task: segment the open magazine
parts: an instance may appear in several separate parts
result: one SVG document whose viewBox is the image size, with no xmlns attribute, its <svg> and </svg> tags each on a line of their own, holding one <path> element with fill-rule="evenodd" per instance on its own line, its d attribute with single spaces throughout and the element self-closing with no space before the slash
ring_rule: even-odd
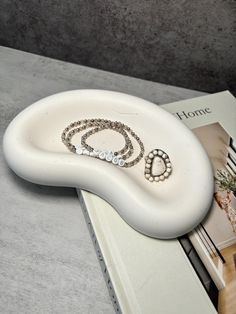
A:
<svg viewBox="0 0 236 314">
<path fill-rule="evenodd" d="M 77 190 L 103 271 L 114 306 L 115 312 L 120 313 L 157 313 L 206 314 L 211 313 L 232 314 L 236 313 L 236 187 L 235 179 L 236 173 L 236 99 L 228 92 L 219 93 L 164 105 L 162 107 L 173 114 L 190 128 L 201 141 L 211 160 L 214 171 L 215 183 L 215 191 L 213 198 L 212 207 L 208 215 L 200 225 L 190 233 L 175 240 L 160 240 L 151 238 L 139 233 L 127 225 L 110 205 L 99 197 L 88 192 Z"/>
</svg>

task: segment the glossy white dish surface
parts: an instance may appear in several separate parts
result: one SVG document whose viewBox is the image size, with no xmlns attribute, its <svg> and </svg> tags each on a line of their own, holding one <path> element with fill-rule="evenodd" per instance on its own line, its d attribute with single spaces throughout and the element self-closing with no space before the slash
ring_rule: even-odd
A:
<svg viewBox="0 0 236 314">
<path fill-rule="evenodd" d="M 138 231 L 152 237 L 167 239 L 176 237 L 193 229 L 205 216 L 211 204 L 213 191 L 213 176 L 210 162 L 202 146 L 191 131 L 172 115 L 154 104 L 140 98 L 121 93 L 101 90 L 74 90 L 53 95 L 38 101 L 24 110 L 11 122 L 6 131 L 3 144 L 5 157 L 9 165 L 16 174 L 31 182 L 48 185 L 77 187 L 95 193 L 110 203 L 113 207 L 128 224 Z M 149 182 L 144 176 L 145 162 L 144 158 L 137 164 L 130 168 L 119 167 L 107 162 L 87 156 L 74 154 L 69 151 L 61 141 L 61 134 L 64 128 L 72 122 L 88 118 L 100 118 L 119 121 L 131 127 L 144 143 L 145 155 L 154 149 L 158 148 L 164 151 L 169 155 L 173 169 L 172 174 L 164 182 Z M 104 145 L 112 150 L 122 146 L 122 139 L 119 135 L 107 132 L 100 144 L 101 139 L 100 135 L 94 135 L 90 142 L 94 145 Z M 74 136 L 73 141 L 79 143 L 79 137 Z"/>
</svg>

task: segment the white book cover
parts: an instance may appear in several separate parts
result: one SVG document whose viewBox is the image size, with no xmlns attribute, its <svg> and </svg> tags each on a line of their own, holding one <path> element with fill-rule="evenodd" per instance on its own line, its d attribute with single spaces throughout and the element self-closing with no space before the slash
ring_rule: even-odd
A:
<svg viewBox="0 0 236 314">
<path fill-rule="evenodd" d="M 228 91 L 164 105 L 161 107 L 174 115 L 191 129 L 203 144 L 211 160 L 213 166 L 216 186 L 211 210 L 205 220 L 192 232 L 181 239 L 167 240 L 160 240 L 148 237 L 136 231 L 126 224 L 112 207 L 106 202 L 92 193 L 78 190 L 79 199 L 82 204 L 87 222 L 97 251 L 113 302 L 115 311 L 119 313 L 131 313 L 190 314 L 209 313 L 234 314 L 236 306 L 235 298 L 236 286 L 236 196 L 233 192 L 231 178 L 236 175 L 236 100 Z M 206 271 L 201 277 L 198 267 L 201 263 Z M 196 263 L 196 257 L 200 262 Z"/>
</svg>

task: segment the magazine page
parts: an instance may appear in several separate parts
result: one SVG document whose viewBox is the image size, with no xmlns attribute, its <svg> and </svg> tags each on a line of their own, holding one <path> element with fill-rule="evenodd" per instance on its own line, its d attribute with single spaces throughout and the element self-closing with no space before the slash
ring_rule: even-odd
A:
<svg viewBox="0 0 236 314">
<path fill-rule="evenodd" d="M 205 313 L 233 314 L 236 307 L 233 295 L 235 291 L 236 235 L 235 230 L 235 197 L 233 191 L 226 187 L 230 180 L 229 174 L 234 175 L 235 171 L 236 107 L 236 100 L 228 91 L 215 94 L 169 104 L 163 105 L 164 109 L 170 112 L 192 129 L 204 146 L 212 162 L 217 183 L 211 210 L 205 220 L 191 233 L 175 240 L 158 240 L 143 235 L 128 226 L 108 203 L 91 193 L 77 190 L 79 195 L 98 255 L 116 311 L 124 313 Z"/>
<path fill-rule="evenodd" d="M 203 145 L 209 156 L 214 170 L 215 186 L 215 191 L 211 210 L 206 218 L 189 236 L 189 238 L 217 287 L 219 291 L 217 306 L 218 313 L 228 314 L 232 314 L 236 312 L 236 300 L 235 296 L 236 290 L 236 178 L 236 102 L 233 96 L 226 92 L 212 95 L 210 103 L 201 102 L 202 97 L 196 99 L 194 103 L 189 106 L 179 106 L 175 103 L 163 106 L 190 127 Z"/>
</svg>

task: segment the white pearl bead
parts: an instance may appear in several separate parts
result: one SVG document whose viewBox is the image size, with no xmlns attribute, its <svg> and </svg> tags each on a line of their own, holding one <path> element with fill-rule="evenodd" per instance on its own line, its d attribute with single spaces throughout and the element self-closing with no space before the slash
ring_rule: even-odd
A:
<svg viewBox="0 0 236 314">
<path fill-rule="evenodd" d="M 167 168 L 166 171 L 169 173 L 172 171 L 171 168 Z"/>
<path fill-rule="evenodd" d="M 154 180 L 153 177 L 149 177 L 149 181 L 153 182 L 152 181 Z"/>
<path fill-rule="evenodd" d="M 150 174 L 145 174 L 145 176 L 147 179 L 150 178 Z"/>
<path fill-rule="evenodd" d="M 148 156 L 149 158 L 153 158 L 154 156 L 151 152 Z"/>
<path fill-rule="evenodd" d="M 158 176 L 153 179 L 157 182 L 160 180 Z"/>
<path fill-rule="evenodd" d="M 159 150 L 158 153 L 159 156 L 162 156 L 163 154 L 163 152 Z"/>
<path fill-rule="evenodd" d="M 171 167 L 171 163 L 167 163 L 166 165 L 167 167 Z"/>
<path fill-rule="evenodd" d="M 157 155 L 157 150 L 154 150 L 153 153 L 155 155 Z"/>
<path fill-rule="evenodd" d="M 160 177 L 160 181 L 161 179 L 162 181 L 165 179 L 164 175 L 161 175 Z"/>
<path fill-rule="evenodd" d="M 166 171 L 164 174 L 165 175 L 163 176 L 167 178 L 169 175 L 168 171 L 167 173 Z"/>
</svg>

